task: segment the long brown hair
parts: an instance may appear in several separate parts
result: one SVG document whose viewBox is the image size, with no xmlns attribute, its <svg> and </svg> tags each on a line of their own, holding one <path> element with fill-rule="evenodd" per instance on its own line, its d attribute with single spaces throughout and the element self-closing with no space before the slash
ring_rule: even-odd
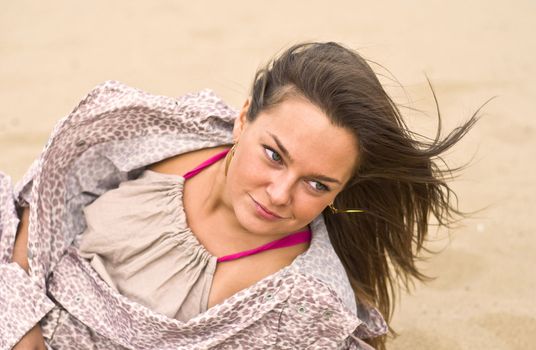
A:
<svg viewBox="0 0 536 350">
<path fill-rule="evenodd" d="M 352 131 L 358 141 L 358 165 L 353 177 L 335 199 L 334 204 L 337 208 L 358 208 L 366 210 L 366 214 L 334 214 L 327 208 L 323 213 L 332 245 L 344 265 L 358 301 L 378 308 L 389 322 L 394 306 L 393 299 L 400 286 L 407 288 L 413 277 L 422 281 L 427 278 L 416 268 L 416 262 L 428 232 L 431 213 L 440 225 L 449 226 L 461 213 L 457 208 L 456 196 L 445 180 L 458 170 L 446 167 L 441 155 L 460 140 L 477 121 L 476 113 L 467 122 L 441 138 L 441 124 L 439 112 L 439 129 L 434 139 L 419 139 L 406 125 L 398 108 L 384 90 L 375 73 L 361 56 L 337 43 L 305 43 L 293 46 L 257 71 L 252 88 L 248 120 L 254 120 L 260 111 L 275 105 L 291 94 L 301 95 L 322 109 L 335 125 Z M 384 350 L 386 336 L 368 340 L 371 345 Z"/>
</svg>

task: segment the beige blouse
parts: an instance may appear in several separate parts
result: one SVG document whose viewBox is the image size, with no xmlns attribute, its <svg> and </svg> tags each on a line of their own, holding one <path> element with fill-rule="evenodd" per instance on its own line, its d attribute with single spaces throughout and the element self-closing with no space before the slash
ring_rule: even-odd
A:
<svg viewBox="0 0 536 350">
<path fill-rule="evenodd" d="M 160 173 L 146 169 L 139 178 L 121 183 L 118 188 L 108 191 L 84 209 L 87 225 L 80 244 L 80 255 L 88 260 L 103 280 L 122 294 L 135 301 L 165 315 L 185 322 L 197 315 L 207 310 L 209 294 L 218 258 L 209 253 L 199 242 L 187 225 L 182 199 L 184 180 L 182 176 Z"/>
</svg>

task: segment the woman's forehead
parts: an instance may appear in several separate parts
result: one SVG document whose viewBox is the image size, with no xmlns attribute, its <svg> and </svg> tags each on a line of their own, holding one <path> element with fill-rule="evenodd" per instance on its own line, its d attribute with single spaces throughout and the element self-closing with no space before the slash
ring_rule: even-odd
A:
<svg viewBox="0 0 536 350">
<path fill-rule="evenodd" d="M 300 164 L 318 167 L 330 172 L 345 176 L 352 171 L 357 157 L 357 141 L 354 135 L 348 130 L 333 124 L 327 115 L 311 103 L 302 99 L 295 100 L 289 99 L 265 112 L 261 112 L 252 126 L 255 130 L 257 135 L 263 139 L 269 141 L 278 146 L 280 152 L 288 153 L 291 158 Z"/>
</svg>

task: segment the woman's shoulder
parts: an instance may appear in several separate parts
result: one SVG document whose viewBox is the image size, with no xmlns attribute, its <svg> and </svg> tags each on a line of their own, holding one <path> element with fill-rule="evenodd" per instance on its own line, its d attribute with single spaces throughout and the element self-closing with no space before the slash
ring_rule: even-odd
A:
<svg viewBox="0 0 536 350">
<path fill-rule="evenodd" d="M 164 174 L 176 175 L 181 176 L 193 169 L 212 156 L 229 147 L 227 146 L 218 146 L 211 148 L 206 148 L 193 151 L 176 155 L 151 164 L 146 167 L 146 169 L 156 172 Z"/>
</svg>

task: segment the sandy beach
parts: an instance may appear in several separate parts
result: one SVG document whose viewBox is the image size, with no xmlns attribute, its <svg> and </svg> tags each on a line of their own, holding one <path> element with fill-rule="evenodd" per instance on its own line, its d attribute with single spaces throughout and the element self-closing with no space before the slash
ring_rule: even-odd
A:
<svg viewBox="0 0 536 350">
<path fill-rule="evenodd" d="M 307 40 L 336 41 L 358 50 L 365 57 L 379 64 L 373 67 L 382 75 L 394 74 L 399 83 L 387 78 L 382 80 L 415 130 L 434 137 L 437 124 L 437 115 L 427 78 L 431 81 L 438 97 L 445 134 L 471 116 L 484 102 L 494 97 L 481 111 L 482 118 L 476 128 L 445 157 L 453 167 L 471 161 L 469 166 L 453 183 L 462 210 L 477 212 L 451 230 L 432 231 L 429 247 L 441 253 L 427 256 L 421 263 L 423 270 L 436 279 L 425 284 L 417 283 L 410 293 L 403 293 L 398 301 L 392 326 L 400 335 L 389 342 L 389 349 L 489 349 L 532 349 L 536 341 L 536 272 L 536 238 L 535 233 L 536 179 L 536 119 L 534 115 L 536 91 L 536 20 L 536 2 L 530 1 L 419 1 L 282 1 L 258 2 L 248 1 L 218 2 L 140 1 L 0 1 L 0 169 L 17 181 L 41 151 L 55 123 L 70 112 L 87 92 L 98 83 L 111 79 L 157 94 L 176 96 L 208 87 L 237 108 L 247 97 L 254 71 L 275 53 L 294 43 Z"/>
</svg>

